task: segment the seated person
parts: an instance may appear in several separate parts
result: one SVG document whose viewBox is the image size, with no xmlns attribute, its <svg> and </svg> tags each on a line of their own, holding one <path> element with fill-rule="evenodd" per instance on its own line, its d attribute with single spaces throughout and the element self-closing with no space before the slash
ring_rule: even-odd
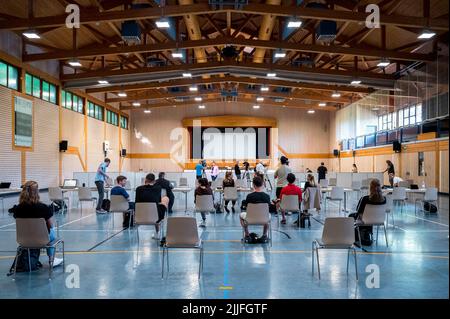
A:
<svg viewBox="0 0 450 319">
<path fill-rule="evenodd" d="M 212 196 L 214 201 L 214 199 L 213 192 L 207 179 L 205 178 L 200 178 L 198 181 L 198 186 L 195 190 L 194 195 L 194 204 L 196 200 L 196 196 L 210 195 Z M 202 220 L 200 227 L 205 227 L 206 225 L 206 214 L 205 212 L 201 212 Z"/>
<path fill-rule="evenodd" d="M 372 179 L 369 186 L 369 195 L 363 196 L 359 201 L 357 208 L 357 212 L 349 215 L 349 217 L 353 217 L 356 220 L 361 220 L 366 204 L 377 205 L 382 205 L 386 203 L 386 198 L 383 196 L 380 181 L 377 179 Z"/>
<path fill-rule="evenodd" d="M 263 181 L 260 176 L 255 176 L 253 179 L 253 184 L 254 192 L 248 194 L 245 201 L 247 205 L 250 204 L 267 203 L 267 205 L 270 205 L 270 196 L 264 192 Z M 244 212 L 240 214 L 240 221 L 245 233 L 245 240 L 249 240 L 249 235 L 248 226 L 246 221 L 246 217 L 247 213 Z M 260 240 L 264 241 L 267 240 L 268 223 L 263 228 L 263 235 Z"/>
<path fill-rule="evenodd" d="M 174 204 L 174 195 L 172 191 L 173 186 L 169 183 L 171 182 L 166 179 L 165 178 L 165 174 L 164 172 L 160 172 L 158 176 L 158 178 L 155 183 L 155 185 L 159 185 L 161 188 L 166 190 L 166 194 L 169 199 L 168 209 L 168 213 L 171 214 L 173 213 L 172 209 Z"/>
<path fill-rule="evenodd" d="M 227 171 L 224 178 L 222 186 L 224 190 L 227 187 L 235 187 L 235 183 L 231 171 Z M 225 211 L 228 213 L 230 212 L 227 206 L 230 200 L 225 200 L 224 207 Z M 235 209 L 234 207 L 236 203 L 236 200 L 232 200 L 232 212 L 235 213 Z"/>
<path fill-rule="evenodd" d="M 19 200 L 19 204 L 13 208 L 13 214 L 14 218 L 43 218 L 45 219 L 49 235 L 49 242 L 53 241 L 56 237 L 55 231 L 53 227 L 53 223 L 52 220 L 53 214 L 51 210 L 48 206 L 41 202 L 40 203 L 39 188 L 37 182 L 33 181 L 28 181 L 23 185 Z M 63 259 L 55 258 L 55 248 L 47 248 L 47 254 L 49 258 L 49 266 L 53 260 L 53 267 L 60 265 L 63 261 Z"/>
<path fill-rule="evenodd" d="M 130 197 L 128 193 L 125 189 L 126 184 L 128 179 L 124 176 L 120 175 L 116 178 L 116 181 L 117 185 L 112 188 L 111 191 L 111 195 L 121 195 L 126 199 L 129 201 L 129 207 L 130 211 L 135 209 L 135 204 L 134 202 L 130 202 Z M 130 213 L 123 213 L 123 227 L 127 229 L 129 225 Z"/>
<path fill-rule="evenodd" d="M 282 199 L 283 195 L 298 195 L 299 207 L 300 210 L 302 199 L 302 190 L 297 186 L 294 183 L 296 179 L 295 175 L 293 173 L 289 173 L 286 178 L 288 182 L 287 186 L 283 187 L 280 193 L 280 202 Z M 282 218 L 281 224 L 286 224 L 285 212 L 281 210 Z"/>
<path fill-rule="evenodd" d="M 309 187 L 317 187 L 317 185 L 314 178 L 314 175 L 310 174 L 308 174 L 307 177 L 307 181 L 305 183 L 303 190 L 304 191 Z"/>
<path fill-rule="evenodd" d="M 158 215 L 158 220 L 155 226 L 156 233 L 151 237 L 154 239 L 159 239 L 159 233 L 160 227 L 159 223 L 164 219 L 167 208 L 168 207 L 169 199 L 167 196 L 161 197 L 161 186 L 155 184 L 155 174 L 150 173 L 145 176 L 145 184 L 136 188 L 136 194 L 135 203 L 157 203 Z"/>
</svg>

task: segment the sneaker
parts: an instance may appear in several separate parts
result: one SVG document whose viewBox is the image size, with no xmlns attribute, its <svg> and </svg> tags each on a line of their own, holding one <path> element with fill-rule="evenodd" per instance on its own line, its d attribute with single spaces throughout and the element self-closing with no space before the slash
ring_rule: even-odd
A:
<svg viewBox="0 0 450 319">
<path fill-rule="evenodd" d="M 53 261 L 53 268 L 54 268 L 62 264 L 63 263 L 63 259 L 61 258 L 57 258 L 55 257 Z"/>
<path fill-rule="evenodd" d="M 161 239 L 160 238 L 159 233 L 153 233 L 152 235 L 152 239 L 157 240 Z"/>
<path fill-rule="evenodd" d="M 96 213 L 99 214 L 105 214 L 108 212 L 102 209 L 100 210 L 96 210 Z"/>
<path fill-rule="evenodd" d="M 206 227 L 206 222 L 204 219 L 199 226 L 200 227 Z"/>
</svg>

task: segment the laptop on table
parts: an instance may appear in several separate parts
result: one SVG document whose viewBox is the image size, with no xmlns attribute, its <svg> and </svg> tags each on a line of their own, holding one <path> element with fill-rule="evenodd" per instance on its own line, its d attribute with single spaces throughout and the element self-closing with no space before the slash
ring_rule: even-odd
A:
<svg viewBox="0 0 450 319">
<path fill-rule="evenodd" d="M 0 189 L 9 189 L 11 185 L 11 182 L 1 182 L 0 185 Z"/>
<path fill-rule="evenodd" d="M 74 179 L 65 179 L 63 184 L 62 189 L 73 189 L 77 187 L 78 185 L 78 180 Z"/>
</svg>

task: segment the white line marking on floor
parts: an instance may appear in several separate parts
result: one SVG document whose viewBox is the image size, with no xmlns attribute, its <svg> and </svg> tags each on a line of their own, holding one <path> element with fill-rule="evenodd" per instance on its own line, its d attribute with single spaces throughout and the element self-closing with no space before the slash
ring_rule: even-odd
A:
<svg viewBox="0 0 450 319">
<path fill-rule="evenodd" d="M 81 220 L 89 217 L 95 215 L 93 214 L 89 214 L 91 215 L 87 215 L 78 219 L 71 221 L 62 225 L 59 225 L 58 228 L 61 228 L 65 226 Z"/>
<path fill-rule="evenodd" d="M 418 217 L 414 215 L 405 214 L 408 216 L 413 217 L 414 217 L 421 220 L 436 224 L 447 227 L 449 227 L 449 225 L 445 224 L 444 224 L 437 222 L 422 218 Z"/>
<path fill-rule="evenodd" d="M 10 223 L 12 224 L 8 224 L 6 225 L 0 226 L 0 229 L 5 228 L 12 225 L 15 225 L 15 223 Z"/>
</svg>

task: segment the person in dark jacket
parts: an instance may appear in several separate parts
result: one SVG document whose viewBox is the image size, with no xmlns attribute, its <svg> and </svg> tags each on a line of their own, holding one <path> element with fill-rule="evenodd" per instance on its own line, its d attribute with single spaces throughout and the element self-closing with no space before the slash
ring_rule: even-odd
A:
<svg viewBox="0 0 450 319">
<path fill-rule="evenodd" d="M 239 161 L 236 161 L 234 168 L 235 176 L 236 174 L 236 179 L 241 179 L 241 171 L 239 165 Z"/>
<path fill-rule="evenodd" d="M 227 187 L 235 187 L 235 183 L 233 179 L 232 173 L 231 171 L 227 171 L 225 175 L 225 177 L 222 184 L 223 190 Z M 225 200 L 224 207 L 225 211 L 228 213 L 230 212 L 228 208 L 228 203 L 231 201 L 229 200 Z M 235 213 L 235 208 L 236 200 L 232 200 L 232 212 Z"/>
<path fill-rule="evenodd" d="M 320 180 L 324 179 L 324 180 L 326 179 L 327 169 L 324 165 L 324 162 L 321 162 L 321 166 L 319 166 L 317 170 L 318 176 L 318 181 L 320 184 Z"/>
<path fill-rule="evenodd" d="M 212 196 L 213 200 L 214 200 L 213 192 L 207 179 L 205 178 L 200 178 L 198 181 L 198 186 L 195 190 L 194 195 L 194 204 L 197 196 L 210 195 Z M 203 212 L 201 212 L 202 220 L 200 227 L 205 227 L 206 225 L 206 214 Z"/>
<path fill-rule="evenodd" d="M 361 197 L 357 206 L 357 212 L 349 215 L 349 217 L 353 217 L 355 219 L 361 219 L 364 212 L 365 207 L 367 204 L 376 205 L 382 205 L 386 203 L 386 198 L 383 196 L 380 181 L 377 179 L 372 179 L 369 186 L 369 195 Z"/>
<path fill-rule="evenodd" d="M 174 204 L 174 195 L 172 191 L 173 186 L 171 184 L 166 178 L 165 180 L 165 174 L 164 172 L 160 172 L 158 176 L 158 178 L 155 183 L 155 185 L 159 185 L 161 188 L 166 190 L 166 195 L 169 199 L 168 209 L 168 213 L 171 214 L 173 213 L 172 209 Z"/>
<path fill-rule="evenodd" d="M 45 219 L 49 235 L 49 242 L 53 241 L 56 237 L 56 236 L 52 219 L 53 215 L 52 210 L 46 205 L 40 201 L 38 182 L 32 181 L 28 181 L 23 185 L 19 200 L 19 204 L 13 208 L 13 214 L 14 218 L 41 218 Z M 63 259 L 55 258 L 55 248 L 47 248 L 47 254 L 49 258 L 49 264 L 55 267 L 59 265 L 63 262 Z"/>
</svg>

